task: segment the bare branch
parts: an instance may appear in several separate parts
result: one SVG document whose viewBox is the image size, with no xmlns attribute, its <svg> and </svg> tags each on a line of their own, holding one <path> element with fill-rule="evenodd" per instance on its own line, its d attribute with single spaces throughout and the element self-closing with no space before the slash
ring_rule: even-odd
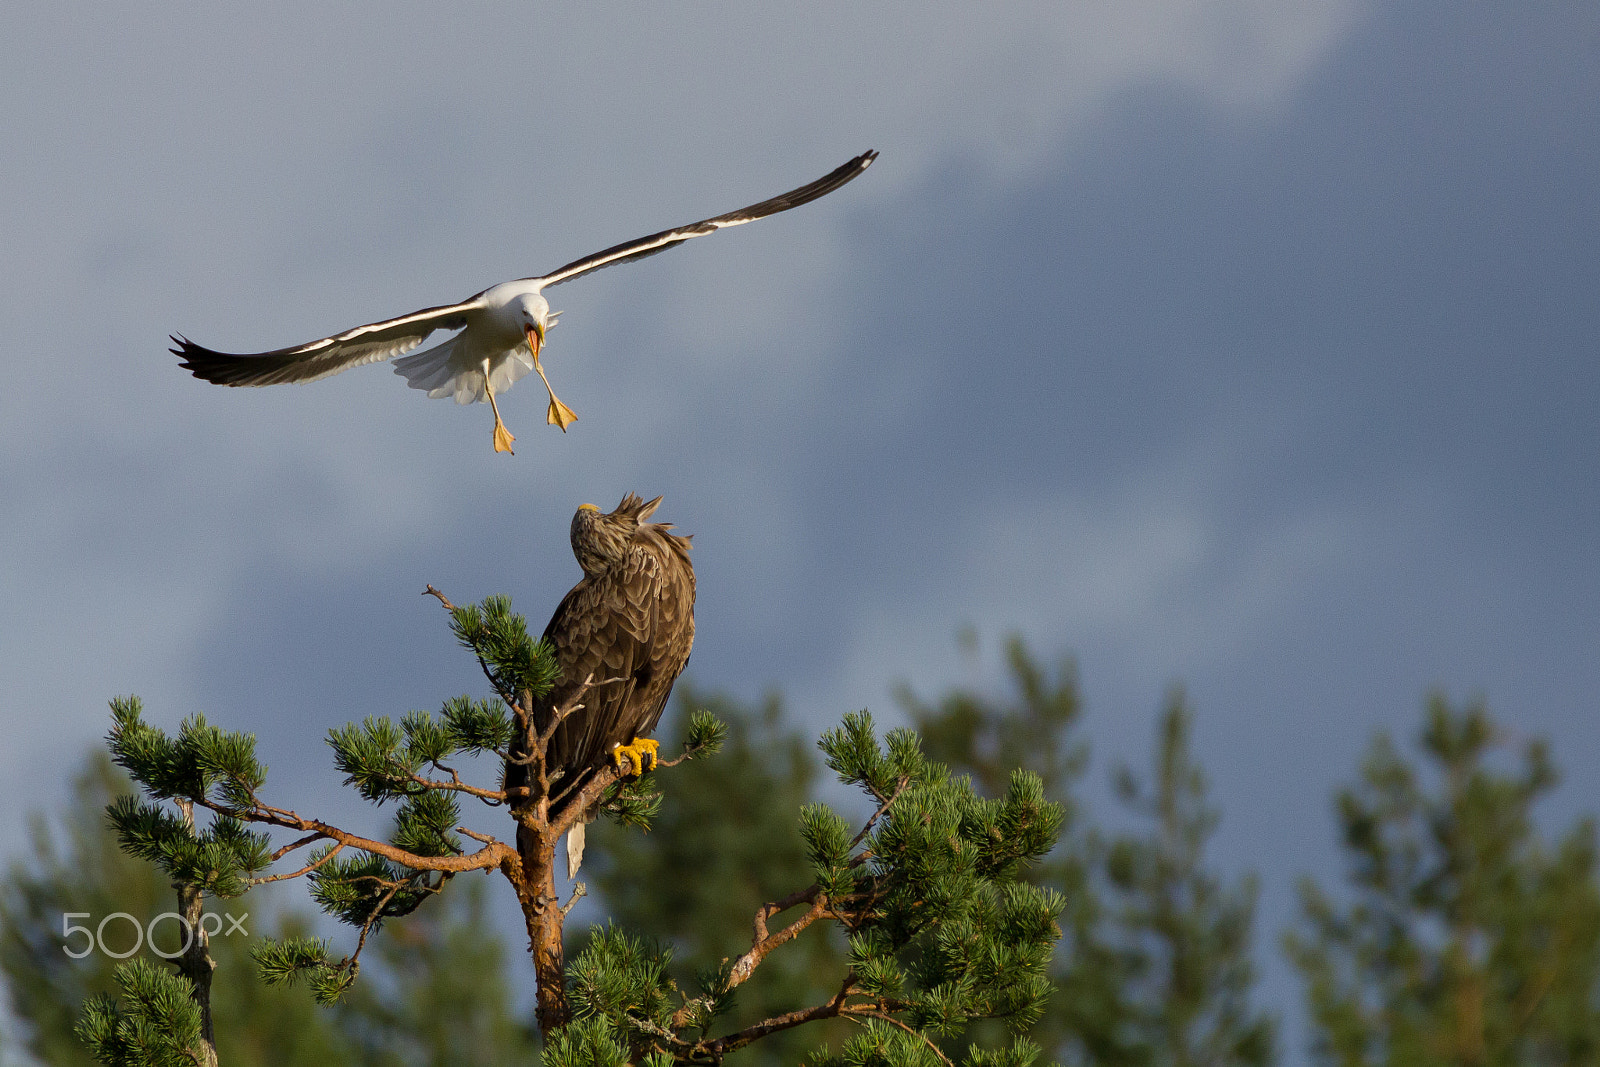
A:
<svg viewBox="0 0 1600 1067">
<path fill-rule="evenodd" d="M 819 884 L 814 884 L 759 909 L 754 917 L 751 948 L 736 960 L 731 969 L 730 988 L 743 983 L 772 951 L 796 937 L 818 919 L 830 914 L 848 926 L 852 925 L 848 917 L 839 910 L 840 901 L 833 901 L 821 893 Z M 853 850 L 864 840 L 874 825 L 892 806 L 904 790 L 908 779 L 901 777 L 892 793 L 869 819 L 848 847 Z M 769 934 L 768 923 L 773 917 L 802 903 L 812 904 L 807 912 L 775 934 Z M 872 856 L 869 850 L 851 858 L 850 867 L 856 867 L 864 863 Z M 868 897 L 867 911 L 876 898 Z"/>
<path fill-rule="evenodd" d="M 464 826 L 457 826 L 455 831 L 486 845 L 496 845 L 501 843 L 491 836 L 476 832 Z"/>
<path fill-rule="evenodd" d="M 585 883 L 581 882 L 574 883 L 573 891 L 569 899 L 568 903 L 561 908 L 561 914 L 563 921 L 576 904 L 578 900 L 587 895 L 587 888 Z"/>
<path fill-rule="evenodd" d="M 251 886 L 295 878 L 308 874 L 316 870 L 332 859 L 346 846 L 337 843 L 326 855 L 294 872 L 248 879 L 247 884 Z M 307 836 L 296 844 L 302 844 L 322 837 L 321 833 Z"/>
<path fill-rule="evenodd" d="M 496 868 L 518 856 L 516 850 L 498 841 L 487 844 L 480 851 L 464 856 L 425 856 L 412 853 L 388 843 L 362 837 L 316 819 L 303 818 L 292 812 L 263 805 L 255 809 L 236 809 L 201 798 L 195 798 L 195 802 L 217 813 L 247 822 L 268 824 L 311 833 L 349 847 L 376 855 L 411 869 L 447 873 Z"/>
<path fill-rule="evenodd" d="M 271 854 L 269 862 L 275 862 L 291 852 L 323 838 L 320 833 L 311 833 L 291 843 L 284 845 Z"/>
<path fill-rule="evenodd" d="M 504 792 L 470 785 L 461 781 L 452 770 L 453 781 L 447 782 L 413 774 L 408 776 L 410 781 L 427 789 L 459 792 L 476 797 L 490 804 L 503 804 L 507 798 Z"/>
<path fill-rule="evenodd" d="M 817 1020 L 874 1010 L 877 1004 L 846 1005 L 846 1001 L 854 988 L 856 976 L 852 969 L 846 976 L 838 993 L 825 1003 L 770 1018 L 739 1031 L 710 1041 L 702 1041 L 695 1045 L 695 1051 L 709 1056 L 717 1062 L 727 1053 L 738 1049 L 770 1034 Z"/>
<path fill-rule="evenodd" d="M 791 940 L 817 920 L 829 912 L 828 898 L 814 885 L 803 892 L 799 899 L 789 903 L 788 899 L 764 906 L 757 914 L 755 922 L 756 937 L 750 949 L 735 962 L 731 968 L 729 987 L 732 988 L 745 982 L 770 952 Z M 766 920 L 795 904 L 809 900 L 812 906 L 799 918 L 775 934 L 766 935 Z"/>
</svg>

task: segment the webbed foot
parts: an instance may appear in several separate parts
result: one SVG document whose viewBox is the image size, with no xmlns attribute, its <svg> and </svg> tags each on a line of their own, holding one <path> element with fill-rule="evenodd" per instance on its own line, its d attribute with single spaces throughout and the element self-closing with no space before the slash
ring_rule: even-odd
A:
<svg viewBox="0 0 1600 1067">
<path fill-rule="evenodd" d="M 511 446 L 515 439 L 514 437 L 501 421 L 497 418 L 495 423 L 494 436 L 494 450 L 498 452 L 514 453 Z"/>
<path fill-rule="evenodd" d="M 569 425 L 577 420 L 575 413 L 551 393 L 551 397 L 547 415 L 547 424 L 559 426 L 564 433 Z"/>
</svg>

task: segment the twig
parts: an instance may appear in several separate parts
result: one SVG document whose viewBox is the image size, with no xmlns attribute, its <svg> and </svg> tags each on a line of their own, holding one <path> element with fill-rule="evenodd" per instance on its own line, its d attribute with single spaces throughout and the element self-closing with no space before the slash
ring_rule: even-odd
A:
<svg viewBox="0 0 1600 1067">
<path fill-rule="evenodd" d="M 563 921 L 576 904 L 578 900 L 587 895 L 587 888 L 585 883 L 581 882 L 575 882 L 571 896 L 567 904 L 561 908 L 561 914 Z"/>
<path fill-rule="evenodd" d="M 520 710 L 517 701 L 496 682 L 487 662 L 482 656 L 478 654 L 477 658 L 481 669 L 501 700 L 512 708 L 514 712 Z M 437 598 L 445 609 L 452 613 L 456 610 L 455 605 L 440 591 L 429 583 L 421 595 L 431 595 Z"/>
<path fill-rule="evenodd" d="M 910 1026 L 904 1022 L 882 1011 L 875 1010 L 861 1012 L 865 1017 L 879 1019 L 919 1038 L 938 1056 L 941 1061 L 951 1067 L 955 1067 L 954 1062 L 925 1033 Z"/>
<path fill-rule="evenodd" d="M 897 781 L 895 788 L 888 798 L 886 798 L 850 843 L 846 851 L 852 850 L 864 840 L 874 826 L 896 801 L 908 783 L 909 779 L 902 775 Z"/>
<path fill-rule="evenodd" d="M 677 757 L 671 760 L 657 761 L 656 769 L 670 768 L 675 767 L 684 762 L 692 759 L 706 748 L 705 743 L 691 747 L 686 745 L 683 753 Z"/>
<path fill-rule="evenodd" d="M 359 973 L 358 960 L 370 931 L 381 916 L 383 909 L 401 888 L 404 883 L 394 883 L 377 903 L 362 927 L 355 951 L 343 961 L 343 966 L 350 968 L 355 973 Z"/>
<path fill-rule="evenodd" d="M 461 792 L 478 798 L 492 805 L 505 803 L 506 795 L 503 791 L 490 790 L 465 783 L 452 771 L 453 781 L 447 782 L 413 774 L 408 776 L 410 781 L 427 789 Z"/>
<path fill-rule="evenodd" d="M 249 879 L 247 884 L 252 886 L 290 879 L 311 873 L 327 863 L 346 846 L 337 843 L 326 855 L 294 872 Z M 301 844 L 324 836 L 320 834 L 313 834 L 296 844 Z"/>
<path fill-rule="evenodd" d="M 838 993 L 825 1003 L 770 1018 L 741 1030 L 710 1041 L 703 1041 L 695 1044 L 695 1050 L 709 1055 L 719 1061 L 724 1054 L 738 1049 L 769 1034 L 817 1020 L 870 1010 L 874 1005 L 847 1005 L 846 1000 L 852 991 L 856 977 L 853 970 L 846 975 Z"/>
<path fill-rule="evenodd" d="M 271 854 L 269 862 L 275 862 L 288 853 L 322 838 L 322 834 L 314 832 L 289 844 L 284 845 Z"/>
<path fill-rule="evenodd" d="M 415 870 L 449 873 L 496 868 L 508 860 L 516 860 L 516 850 L 500 842 L 493 842 L 477 852 L 464 856 L 425 856 L 412 853 L 388 843 L 358 836 L 319 820 L 302 818 L 292 812 L 263 805 L 256 809 L 236 809 L 197 796 L 193 801 L 220 814 L 244 821 L 279 826 L 304 832 L 308 831 L 346 846 L 370 853 Z"/>
</svg>

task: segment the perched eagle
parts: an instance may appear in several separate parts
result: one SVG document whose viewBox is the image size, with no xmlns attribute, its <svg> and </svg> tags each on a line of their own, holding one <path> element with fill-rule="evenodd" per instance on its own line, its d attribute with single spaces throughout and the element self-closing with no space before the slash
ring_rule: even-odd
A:
<svg viewBox="0 0 1600 1067">
<path fill-rule="evenodd" d="M 548 772 L 561 777 L 552 787 L 560 792 L 578 776 L 609 761 L 635 776 L 655 767 L 657 743 L 647 737 L 655 729 L 675 681 L 690 657 L 694 634 L 695 575 L 689 558 L 690 538 L 670 533 L 671 525 L 647 522 L 662 497 L 645 502 L 630 492 L 609 515 L 591 503 L 580 506 L 571 523 L 571 545 L 584 576 L 560 602 L 544 633 L 562 670 L 555 686 L 540 702 L 535 728 L 546 729 L 554 709 L 562 707 L 588 677 L 592 686 L 582 697 L 583 709 L 567 718 L 555 731 L 547 751 Z M 582 821 L 568 831 L 568 877 L 575 876 L 583 851 L 584 830 Z"/>
</svg>

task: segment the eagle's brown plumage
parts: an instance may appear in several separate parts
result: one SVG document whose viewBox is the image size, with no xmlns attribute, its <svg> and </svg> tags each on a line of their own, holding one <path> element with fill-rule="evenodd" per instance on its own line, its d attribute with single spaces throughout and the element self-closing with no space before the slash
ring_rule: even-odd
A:
<svg viewBox="0 0 1600 1067">
<path fill-rule="evenodd" d="M 649 735 L 657 725 L 673 685 L 690 657 L 694 634 L 695 575 L 689 559 L 690 539 L 670 533 L 671 525 L 646 522 L 662 498 L 645 502 L 630 492 L 609 515 L 588 504 L 576 511 L 571 528 L 572 548 L 585 575 L 561 601 L 544 632 L 561 667 L 561 678 L 540 705 L 546 710 L 561 706 L 590 674 L 595 682 L 583 698 L 584 709 L 564 722 L 553 737 L 547 756 L 549 770 L 573 774 L 603 763 L 611 756 L 612 748 Z"/>
<path fill-rule="evenodd" d="M 573 516 L 571 546 L 585 575 L 557 606 L 543 637 L 551 644 L 562 673 L 552 691 L 537 703 L 535 729 L 546 729 L 555 708 L 561 708 L 588 677 L 593 682 L 581 700 L 583 707 L 557 727 L 546 753 L 553 793 L 562 794 L 577 779 L 611 759 L 614 748 L 648 736 L 656 727 L 675 681 L 690 657 L 694 633 L 695 576 L 689 559 L 690 539 L 670 533 L 671 525 L 646 522 L 662 498 L 646 502 L 630 492 L 609 515 L 586 503 Z M 569 838 L 569 867 L 575 870 L 582 843 L 581 822 Z"/>
</svg>

